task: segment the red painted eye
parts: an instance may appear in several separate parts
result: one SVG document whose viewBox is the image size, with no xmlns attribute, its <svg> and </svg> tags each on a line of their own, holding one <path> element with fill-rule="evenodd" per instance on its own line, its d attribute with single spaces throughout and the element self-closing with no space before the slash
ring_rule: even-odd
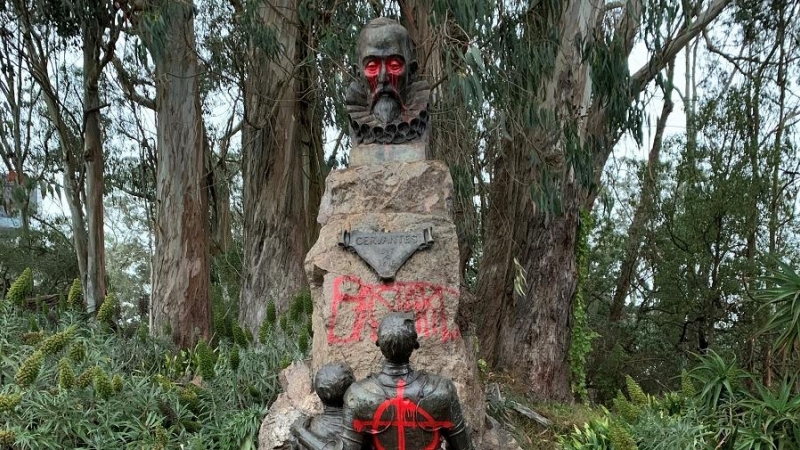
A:
<svg viewBox="0 0 800 450">
<path fill-rule="evenodd" d="M 404 63 L 401 59 L 397 58 L 390 58 L 387 62 L 387 71 L 391 74 L 398 75 L 402 72 L 404 67 Z"/>
<path fill-rule="evenodd" d="M 367 77 L 373 77 L 377 76 L 380 70 L 380 62 L 376 60 L 371 60 L 365 65 L 364 72 Z"/>
</svg>

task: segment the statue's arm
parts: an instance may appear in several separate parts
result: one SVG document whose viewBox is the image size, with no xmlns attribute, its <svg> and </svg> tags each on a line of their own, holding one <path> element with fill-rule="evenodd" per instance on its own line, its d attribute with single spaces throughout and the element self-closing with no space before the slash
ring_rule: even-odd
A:
<svg viewBox="0 0 800 450">
<path fill-rule="evenodd" d="M 341 437 L 344 450 L 361 450 L 369 447 L 365 445 L 364 435 L 354 429 L 354 422 L 356 418 L 355 410 L 353 407 L 353 402 L 354 389 L 352 385 L 345 395 L 342 422 L 343 428 Z"/>
<path fill-rule="evenodd" d="M 464 419 L 462 410 L 458 399 L 457 392 L 453 383 L 448 380 L 448 391 L 450 391 L 450 419 L 453 425 L 452 428 L 442 430 L 449 449 L 458 450 L 473 450 L 472 443 L 469 434 L 469 430 Z"/>
<path fill-rule="evenodd" d="M 323 440 L 318 436 L 310 431 L 300 423 L 295 423 L 292 427 L 292 432 L 304 449 L 313 450 L 338 450 L 342 449 L 342 443 L 337 440 L 331 440 L 330 438 Z"/>
</svg>

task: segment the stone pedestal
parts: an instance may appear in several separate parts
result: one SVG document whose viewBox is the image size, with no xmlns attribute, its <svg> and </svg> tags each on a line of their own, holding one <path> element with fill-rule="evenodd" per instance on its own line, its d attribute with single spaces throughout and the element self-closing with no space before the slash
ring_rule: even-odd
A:
<svg viewBox="0 0 800 450">
<path fill-rule="evenodd" d="M 460 298 L 459 250 L 455 226 L 451 217 L 453 186 L 448 167 L 440 161 L 395 162 L 357 166 L 329 173 L 318 219 L 322 226 L 319 238 L 307 256 L 305 266 L 314 303 L 311 371 L 304 372 L 300 366 L 284 374 L 296 387 L 279 397 L 262 424 L 259 449 L 266 450 L 289 448 L 289 428 L 296 418 L 316 407 L 309 398 L 312 373 L 328 362 L 344 361 L 351 366 L 357 380 L 381 369 L 383 357 L 375 344 L 377 327 L 384 316 L 396 310 L 415 314 L 420 346 L 412 355 L 411 363 L 414 368 L 450 378 L 455 383 L 465 417 L 477 449 L 487 448 L 482 445 L 485 418 L 484 395 L 478 379 L 473 340 L 462 337 L 456 321 Z M 431 227 L 434 241 L 429 248 L 414 253 L 398 270 L 393 281 L 385 283 L 358 255 L 338 245 L 344 231 L 385 232 L 419 231 Z M 490 431 L 487 442 L 492 442 Z"/>
<path fill-rule="evenodd" d="M 377 327 L 383 317 L 393 311 L 414 313 L 421 346 L 412 356 L 412 367 L 450 378 L 456 385 L 467 422 L 477 436 L 481 436 L 484 420 L 483 392 L 477 378 L 473 346 L 461 336 L 456 320 L 460 296 L 459 253 L 456 229 L 451 217 L 453 187 L 448 167 L 438 160 L 358 166 L 333 172 L 328 177 L 319 217 L 322 227 L 318 240 L 306 257 L 306 270 L 314 301 L 312 361 L 313 371 L 328 362 L 345 361 L 353 368 L 356 378 L 360 379 L 380 369 L 383 357 L 375 344 Z M 382 282 L 374 271 L 357 255 L 338 246 L 343 230 L 356 230 L 372 232 L 397 232 L 422 230 L 432 226 L 434 243 L 431 247 L 414 253 L 397 272 L 394 282 Z"/>
</svg>

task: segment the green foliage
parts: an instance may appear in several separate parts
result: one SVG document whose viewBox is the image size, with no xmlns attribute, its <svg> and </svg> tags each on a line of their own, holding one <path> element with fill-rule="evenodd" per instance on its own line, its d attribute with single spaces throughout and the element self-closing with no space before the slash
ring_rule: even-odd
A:
<svg viewBox="0 0 800 450">
<path fill-rule="evenodd" d="M 82 362 L 86 356 L 87 351 L 85 345 L 81 342 L 74 342 L 70 347 L 69 353 L 69 357 L 73 362 L 78 363 Z"/>
<path fill-rule="evenodd" d="M 646 405 L 650 403 L 647 396 L 639 385 L 633 379 L 630 375 L 626 375 L 626 385 L 628 392 L 630 398 L 632 403 L 638 406 Z"/>
<path fill-rule="evenodd" d="M 765 280 L 766 285 L 770 286 L 760 292 L 759 297 L 766 302 L 766 306 L 775 308 L 769 320 L 764 328 L 763 332 L 777 332 L 778 336 L 774 343 L 775 349 L 780 350 L 797 351 L 800 341 L 800 275 L 792 267 L 779 261 L 779 268 L 773 271 Z"/>
<path fill-rule="evenodd" d="M 105 400 L 109 398 L 114 392 L 114 388 L 111 379 L 108 374 L 102 369 L 98 367 L 94 372 L 93 383 L 94 391 L 98 398 Z"/>
<path fill-rule="evenodd" d="M 608 433 L 608 438 L 611 444 L 611 448 L 618 450 L 637 450 L 638 448 L 636 443 L 630 432 L 626 427 L 626 426 L 620 423 L 612 421 L 609 426 Z"/>
<path fill-rule="evenodd" d="M 65 330 L 54 334 L 41 342 L 38 348 L 45 356 L 54 355 L 64 349 L 74 335 L 77 328 L 75 324 Z"/>
<path fill-rule="evenodd" d="M 113 333 L 77 311 L 65 310 L 48 319 L 35 312 L 14 307 L 7 302 L 0 305 L 0 341 L 4 349 L 0 356 L 0 379 L 18 381 L 0 389 L 0 429 L 13 430 L 13 448 L 26 449 L 99 448 L 160 448 L 215 449 L 256 448 L 258 428 L 266 408 L 277 395 L 279 387 L 277 376 L 284 362 L 302 358 L 295 342 L 283 338 L 264 346 L 241 348 L 222 338 L 214 347 L 199 345 L 197 350 L 181 352 L 174 349 L 171 343 L 147 336 L 142 340 L 135 332 L 137 323 Z M 23 336 L 33 324 L 49 339 L 41 340 L 35 348 L 23 342 Z M 214 358 L 213 354 L 228 355 L 239 352 L 238 368 L 234 370 L 227 358 Z M 214 370 L 214 378 L 196 378 L 194 374 L 209 370 L 208 365 Z M 62 342 L 63 336 L 71 337 L 71 342 Z"/>
<path fill-rule="evenodd" d="M 272 325 L 276 324 L 277 312 L 275 302 L 271 300 L 267 303 L 265 320 L 267 324 Z"/>
<path fill-rule="evenodd" d="M 681 373 L 681 392 L 684 397 L 688 399 L 694 398 L 697 394 L 697 392 L 693 382 L 687 371 L 683 370 Z"/>
<path fill-rule="evenodd" d="M 229 361 L 231 369 L 235 372 L 239 367 L 240 363 L 239 346 L 234 345 L 231 349 L 229 356 Z"/>
<path fill-rule="evenodd" d="M 620 391 L 617 396 L 613 401 L 613 410 L 629 423 L 635 423 L 641 414 L 642 410 L 640 407 L 628 401 Z"/>
<path fill-rule="evenodd" d="M 73 387 L 76 383 L 74 372 L 70 360 L 66 358 L 61 358 L 58 363 L 58 370 L 57 383 L 60 388 L 65 389 L 69 389 Z"/>
<path fill-rule="evenodd" d="M 0 431 L 0 447 L 12 448 L 15 443 L 16 439 L 16 434 L 14 430 L 5 429 Z"/>
<path fill-rule="evenodd" d="M 205 379 L 213 379 L 215 375 L 215 370 L 216 356 L 213 351 L 206 342 L 201 340 L 197 345 L 195 349 L 195 354 L 196 362 L 199 374 Z"/>
<path fill-rule="evenodd" d="M 233 341 L 238 345 L 243 347 L 247 347 L 249 343 L 247 336 L 242 328 L 235 320 L 232 324 L 232 333 Z"/>
<path fill-rule="evenodd" d="M 39 375 L 42 366 L 44 355 L 41 351 L 37 350 L 32 353 L 22 364 L 16 374 L 15 379 L 16 384 L 22 387 L 29 387 L 34 383 Z"/>
<path fill-rule="evenodd" d="M 689 374 L 691 378 L 699 383 L 700 387 L 699 400 L 707 412 L 715 411 L 726 403 L 734 402 L 741 397 L 742 391 L 741 382 L 750 376 L 737 366 L 734 357 L 729 360 L 710 350 L 709 354 L 698 356 L 699 364 Z"/>
<path fill-rule="evenodd" d="M 108 294 L 105 298 L 102 304 L 99 308 L 97 314 L 97 320 L 98 322 L 107 326 L 111 326 L 113 324 L 118 306 L 113 294 Z"/>
<path fill-rule="evenodd" d="M 573 394 L 579 399 L 588 400 L 588 393 L 586 387 L 586 358 L 592 349 L 591 341 L 600 336 L 589 328 L 584 298 L 584 285 L 588 271 L 588 262 L 589 249 L 588 238 L 593 227 L 591 214 L 584 210 L 580 216 L 580 222 L 576 246 L 576 262 L 578 266 L 578 277 L 575 298 L 573 304 L 573 322 L 569 353 L 569 360 L 572 381 L 571 385 Z"/>
<path fill-rule="evenodd" d="M 568 435 L 560 438 L 559 443 L 563 450 L 614 450 L 609 436 L 610 430 L 609 418 L 602 418 L 593 420 L 584 424 L 583 428 L 575 427 L 573 431 Z"/>
<path fill-rule="evenodd" d="M 71 308 L 75 308 L 82 304 L 82 287 L 81 282 L 79 278 L 75 278 L 72 283 L 69 289 L 67 299 L 67 305 Z"/>
<path fill-rule="evenodd" d="M 0 394 L 0 413 L 8 413 L 12 411 L 20 402 L 22 398 L 22 394 Z"/>
<path fill-rule="evenodd" d="M 26 268 L 12 284 L 6 295 L 6 300 L 11 302 L 16 305 L 24 305 L 27 299 L 33 292 L 33 276 L 30 268 Z"/>
</svg>

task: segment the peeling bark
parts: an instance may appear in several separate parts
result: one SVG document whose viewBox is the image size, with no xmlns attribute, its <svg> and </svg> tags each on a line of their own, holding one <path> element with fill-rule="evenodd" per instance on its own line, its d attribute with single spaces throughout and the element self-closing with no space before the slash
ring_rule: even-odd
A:
<svg viewBox="0 0 800 450">
<path fill-rule="evenodd" d="M 239 321 L 255 333 L 265 318 L 267 302 L 273 301 L 279 311 L 285 310 L 294 295 L 307 287 L 304 265 L 305 255 L 316 235 L 307 219 L 309 215 L 316 219 L 321 187 L 321 165 L 321 149 L 318 131 L 309 129 L 315 121 L 309 114 L 308 94 L 311 80 L 303 76 L 304 68 L 297 63 L 303 60 L 307 50 L 299 26 L 296 0 L 280 0 L 261 4 L 259 15 L 262 24 L 273 29 L 281 50 L 272 59 L 253 44 L 250 50 L 250 63 L 245 83 L 245 118 L 242 132 L 244 199 L 244 240 L 243 275 L 239 306 Z M 305 178 L 304 166 L 314 177 Z"/>
<path fill-rule="evenodd" d="M 151 319 L 151 332 L 170 336 L 175 344 L 181 348 L 193 347 L 199 339 L 209 340 L 211 336 L 209 233 L 208 204 L 204 160 L 204 136 L 198 81 L 199 69 L 197 58 L 192 4 L 168 0 L 162 2 L 158 11 L 164 26 L 160 36 L 144 38 L 156 64 L 157 151 L 155 247 Z"/>
</svg>

